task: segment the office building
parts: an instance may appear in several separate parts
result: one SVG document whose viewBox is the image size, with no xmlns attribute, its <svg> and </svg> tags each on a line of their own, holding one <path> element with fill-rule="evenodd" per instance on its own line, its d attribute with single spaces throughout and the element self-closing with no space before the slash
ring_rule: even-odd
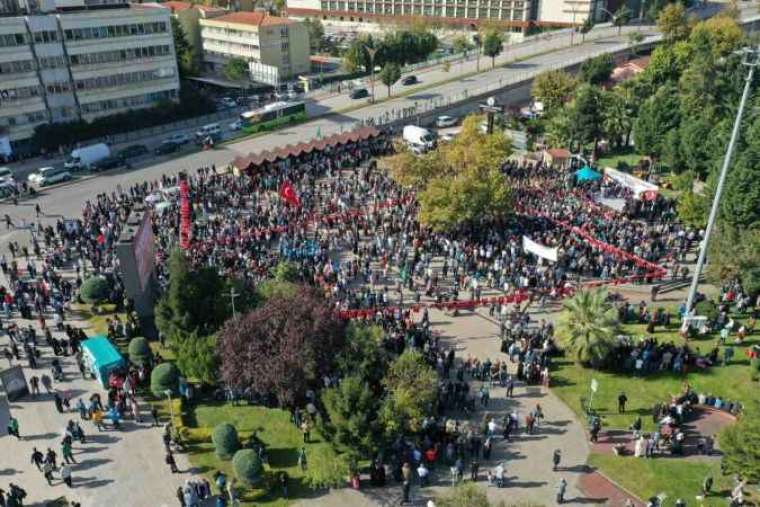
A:
<svg viewBox="0 0 760 507">
<path fill-rule="evenodd" d="M 204 63 L 207 69 L 214 72 L 220 72 L 226 62 L 233 58 L 241 58 L 249 62 L 252 80 L 275 85 L 310 71 L 310 52 L 308 31 L 304 23 L 259 12 L 237 12 L 210 19 L 200 19 Z"/>
<path fill-rule="evenodd" d="M 199 21 L 202 19 L 208 19 L 218 17 L 227 14 L 227 10 L 216 7 L 211 7 L 200 4 L 195 4 L 188 2 L 171 0 L 157 4 L 170 10 L 172 14 L 179 22 L 183 29 L 187 39 L 193 49 L 194 54 L 200 62 L 202 58 L 202 48 L 201 33 Z"/>
<path fill-rule="evenodd" d="M 49 1 L 38 4 L 15 4 L 0 15 L 0 128 L 13 148 L 18 148 L 32 136 L 35 127 L 46 122 L 63 122 L 81 119 L 90 121 L 98 117 L 134 109 L 149 107 L 166 100 L 177 100 L 179 84 L 169 13 L 167 9 L 127 4 L 120 0 L 61 0 L 54 2 Z"/>
</svg>

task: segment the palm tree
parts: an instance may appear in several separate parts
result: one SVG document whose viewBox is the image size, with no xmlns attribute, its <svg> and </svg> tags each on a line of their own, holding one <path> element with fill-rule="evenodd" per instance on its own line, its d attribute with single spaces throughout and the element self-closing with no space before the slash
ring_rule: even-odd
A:
<svg viewBox="0 0 760 507">
<path fill-rule="evenodd" d="M 564 302 L 557 329 L 557 335 L 579 363 L 596 367 L 601 366 L 614 346 L 618 323 L 616 311 L 607 300 L 607 291 L 603 289 L 592 291 L 583 289 Z"/>
</svg>

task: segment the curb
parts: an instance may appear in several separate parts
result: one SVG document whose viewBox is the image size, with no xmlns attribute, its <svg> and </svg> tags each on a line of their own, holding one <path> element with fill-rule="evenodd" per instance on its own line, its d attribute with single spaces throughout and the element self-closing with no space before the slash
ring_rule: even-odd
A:
<svg viewBox="0 0 760 507">
<path fill-rule="evenodd" d="M 633 499 L 643 504 L 647 504 L 641 498 L 636 495 L 632 493 L 627 489 L 623 487 L 615 481 L 610 478 L 605 474 L 597 469 L 596 469 L 591 473 L 596 473 L 598 474 L 617 488 Z"/>
</svg>

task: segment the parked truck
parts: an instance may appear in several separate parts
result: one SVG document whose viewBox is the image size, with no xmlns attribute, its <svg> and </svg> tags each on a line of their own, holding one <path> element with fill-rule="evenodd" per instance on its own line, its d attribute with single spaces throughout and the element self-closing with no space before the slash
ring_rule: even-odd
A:
<svg viewBox="0 0 760 507">
<path fill-rule="evenodd" d="M 65 168 L 72 171 L 89 169 L 94 164 L 110 156 L 111 152 L 109 146 L 103 142 L 91 145 L 82 147 L 73 150 L 65 163 Z"/>
<path fill-rule="evenodd" d="M 428 129 L 413 125 L 406 125 L 403 129 L 402 136 L 403 140 L 414 153 L 423 153 L 436 147 L 436 134 Z"/>
</svg>

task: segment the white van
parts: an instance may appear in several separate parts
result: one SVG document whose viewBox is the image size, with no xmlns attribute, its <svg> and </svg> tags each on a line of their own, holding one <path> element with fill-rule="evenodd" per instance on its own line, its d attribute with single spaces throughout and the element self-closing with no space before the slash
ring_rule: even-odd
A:
<svg viewBox="0 0 760 507">
<path fill-rule="evenodd" d="M 435 133 L 427 129 L 413 125 L 404 125 L 402 136 L 404 141 L 410 148 L 413 152 L 418 153 L 424 152 L 435 148 L 436 144 L 436 137 Z"/>
<path fill-rule="evenodd" d="M 70 180 L 72 177 L 69 171 L 65 168 L 43 167 L 29 175 L 27 179 L 29 183 L 39 186 L 44 186 Z"/>
<path fill-rule="evenodd" d="M 88 169 L 94 164 L 110 156 L 111 152 L 107 144 L 103 143 L 99 143 L 87 146 L 73 150 L 65 163 L 65 169 L 74 171 Z"/>
<path fill-rule="evenodd" d="M 201 138 L 205 138 L 209 136 L 213 136 L 212 137 L 221 135 L 221 129 L 219 123 L 211 123 L 213 124 L 208 124 L 201 127 L 196 133 L 196 137 Z"/>
</svg>

